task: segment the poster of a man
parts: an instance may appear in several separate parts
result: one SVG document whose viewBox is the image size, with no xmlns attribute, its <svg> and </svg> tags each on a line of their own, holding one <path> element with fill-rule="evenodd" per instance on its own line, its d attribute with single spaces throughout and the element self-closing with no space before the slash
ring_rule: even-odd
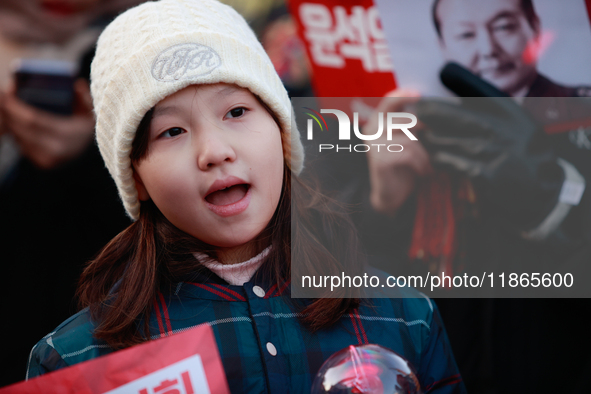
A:
<svg viewBox="0 0 591 394">
<path fill-rule="evenodd" d="M 589 95 L 585 92 L 578 92 L 578 87 L 591 84 L 591 74 L 585 65 L 591 64 L 591 29 L 584 0 L 570 0 L 566 3 L 544 0 L 508 0 L 488 1 L 466 0 L 435 0 L 431 2 L 393 2 L 377 0 L 391 51 L 399 87 L 407 87 L 419 90 L 424 95 L 450 95 L 438 81 L 438 73 L 444 63 L 450 61 L 457 62 L 512 96 L 566 96 Z M 408 12 L 412 13 L 413 17 L 408 17 Z"/>
<path fill-rule="evenodd" d="M 509 228 L 503 225 L 540 200 L 543 194 L 534 188 L 547 182 L 519 182 L 513 176 L 520 173 L 518 163 L 527 167 L 536 162 L 530 152 L 517 153 L 501 175 L 488 178 L 503 179 L 503 184 L 480 182 L 474 174 L 485 173 L 475 168 L 476 155 L 485 152 L 480 163 L 492 163 L 489 149 L 483 144 L 469 152 L 468 143 L 479 134 L 476 127 L 459 132 L 462 111 L 452 111 L 428 125 L 441 138 L 428 140 L 429 133 L 418 135 L 419 142 L 425 149 L 422 155 L 410 151 L 407 163 L 370 158 L 370 179 L 375 180 L 372 193 L 379 196 L 378 201 L 396 201 L 398 205 L 394 222 L 408 233 L 423 235 L 425 231 L 447 221 L 457 227 L 445 234 L 455 233 L 464 242 L 450 266 L 473 271 L 476 264 L 488 264 L 495 269 L 512 270 L 522 267 L 535 272 L 546 263 L 548 267 L 587 268 L 591 251 L 589 240 L 589 184 L 591 164 L 588 145 L 591 129 L 570 123 L 579 111 L 588 117 L 588 99 L 555 99 L 568 96 L 589 96 L 591 81 L 591 38 L 590 17 L 585 0 L 428 0 L 411 2 L 406 0 L 376 0 L 388 40 L 398 86 L 403 95 L 411 88 L 423 96 L 448 96 L 453 94 L 444 88 L 439 78 L 440 69 L 448 62 L 457 63 L 511 96 L 524 98 L 518 100 L 536 121 L 545 125 L 564 123 L 565 127 L 559 133 L 538 127 L 531 140 L 544 147 L 548 165 L 535 174 L 558 174 L 564 178 L 555 184 L 548 206 L 557 207 L 564 201 L 560 196 L 571 180 L 582 194 L 570 206 L 568 214 L 555 221 L 547 208 L 538 210 L 534 225 Z M 499 299 L 498 291 L 486 299 L 437 300 L 455 355 L 469 393 L 540 393 L 585 391 L 589 386 L 589 344 L 571 346 L 566 342 L 584 335 L 572 333 L 573 327 L 564 323 L 589 307 L 588 300 L 560 299 Z M 458 217 L 442 213 L 422 214 L 442 200 L 437 185 L 445 184 L 448 176 L 458 186 L 466 176 L 474 190 L 474 210 L 460 208 Z M 501 158 L 511 156 L 525 130 L 521 125 L 509 131 L 506 125 L 500 128 L 508 138 L 496 138 L 500 133 L 480 141 L 503 141 Z M 410 243 L 410 265 L 430 261 L 424 258 L 426 248 L 412 247 L 430 244 L 430 239 L 445 239 L 434 232 L 433 238 Z M 450 206 L 461 206 L 461 188 L 449 186 Z M 494 207 L 490 202 L 501 202 L 492 193 L 510 190 L 512 197 Z M 434 176 L 414 170 L 429 163 L 438 171 Z M 536 239 L 541 223 L 554 223 L 555 227 Z M 570 373 L 571 381 L 554 385 L 552 377 Z M 570 234 L 569 245 L 554 242 L 564 234 Z M 403 224 L 407 209 L 415 214 Z M 576 169 L 578 180 L 570 177 L 570 169 Z M 464 212 L 476 212 L 473 222 Z M 518 191 L 509 184 L 526 186 Z M 567 162 L 569 169 L 557 167 Z M 562 360 L 550 365 L 547 360 Z M 515 205 L 516 198 L 524 199 Z"/>
<path fill-rule="evenodd" d="M 537 78 L 536 57 L 527 53 L 532 53 L 536 42 L 540 41 L 540 23 L 530 0 L 507 0 L 480 2 L 457 0 L 435 0 L 432 12 L 434 24 L 444 56 L 449 61 L 455 61 L 510 95 L 517 96 L 524 96 Z"/>
</svg>

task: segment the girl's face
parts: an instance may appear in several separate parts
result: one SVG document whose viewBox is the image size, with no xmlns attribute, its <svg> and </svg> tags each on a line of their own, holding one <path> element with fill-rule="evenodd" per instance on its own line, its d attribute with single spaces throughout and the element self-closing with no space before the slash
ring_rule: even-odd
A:
<svg viewBox="0 0 591 394">
<path fill-rule="evenodd" d="M 213 84 L 188 87 L 164 99 L 155 106 L 149 130 L 148 155 L 134 166 L 136 185 L 141 201 L 151 199 L 169 221 L 178 228 L 204 242 L 217 247 L 231 248 L 243 245 L 256 238 L 265 228 L 274 214 L 281 194 L 284 162 L 280 130 L 273 118 L 249 90 L 226 84 Z"/>
</svg>

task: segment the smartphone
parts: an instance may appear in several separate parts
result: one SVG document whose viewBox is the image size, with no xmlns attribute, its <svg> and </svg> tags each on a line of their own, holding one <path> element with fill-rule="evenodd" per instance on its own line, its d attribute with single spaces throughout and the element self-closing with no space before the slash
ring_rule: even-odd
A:
<svg viewBox="0 0 591 394">
<path fill-rule="evenodd" d="M 42 59 L 18 59 L 13 66 L 14 74 L 16 85 L 16 94 L 18 98 L 34 107 L 57 114 L 64 115 L 70 115 L 73 113 L 74 99 L 74 85 L 77 75 L 77 64 L 73 62 Z"/>
</svg>

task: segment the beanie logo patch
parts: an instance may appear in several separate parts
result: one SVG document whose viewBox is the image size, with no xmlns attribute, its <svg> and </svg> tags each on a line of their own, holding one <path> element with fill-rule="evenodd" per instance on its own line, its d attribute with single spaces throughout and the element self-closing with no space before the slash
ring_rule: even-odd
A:
<svg viewBox="0 0 591 394">
<path fill-rule="evenodd" d="M 161 52 L 154 61 L 152 67 L 152 75 L 156 80 L 164 82 L 173 82 L 203 76 L 208 74 L 221 65 L 221 59 L 217 52 L 208 46 L 194 43 L 184 43 L 169 47 Z"/>
</svg>

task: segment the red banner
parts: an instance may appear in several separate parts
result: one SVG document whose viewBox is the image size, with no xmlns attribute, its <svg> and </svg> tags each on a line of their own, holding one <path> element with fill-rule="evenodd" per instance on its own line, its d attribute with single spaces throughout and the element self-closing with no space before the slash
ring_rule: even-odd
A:
<svg viewBox="0 0 591 394">
<path fill-rule="evenodd" d="M 28 381 L 19 383 L 0 389 L 0 394 L 42 393 L 53 394 L 121 394 L 125 393 L 150 394 L 174 393 L 178 394 L 217 393 L 230 394 L 212 329 L 209 325 L 202 325 L 185 332 L 123 350 L 38 377 Z"/>
<path fill-rule="evenodd" d="M 296 21 L 299 35 L 305 44 L 312 67 L 313 75 L 313 84 L 318 97 L 381 97 L 396 87 L 390 55 L 377 9 L 372 0 L 358 0 L 344 2 L 340 0 L 290 0 L 289 4 L 291 13 Z"/>
</svg>

